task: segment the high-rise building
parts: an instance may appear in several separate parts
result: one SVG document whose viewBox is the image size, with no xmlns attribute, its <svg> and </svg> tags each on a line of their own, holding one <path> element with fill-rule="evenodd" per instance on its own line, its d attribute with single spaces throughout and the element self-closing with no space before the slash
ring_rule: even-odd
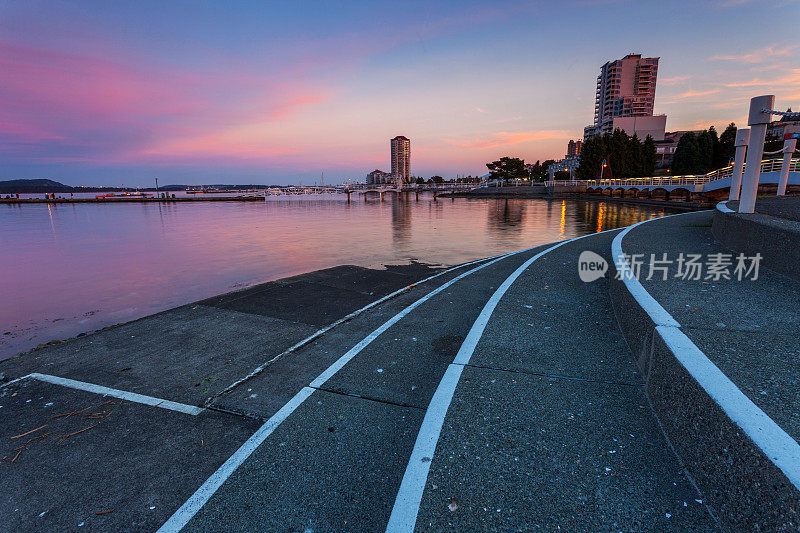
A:
<svg viewBox="0 0 800 533">
<path fill-rule="evenodd" d="M 608 62 L 601 67 L 601 72 L 597 79 L 595 108 L 593 125 L 585 127 L 585 138 L 600 134 L 611 133 L 615 127 L 613 119 L 627 117 L 653 117 L 657 75 L 659 58 L 644 58 L 639 54 L 630 54 L 621 59 Z M 649 129 L 656 130 L 664 119 L 654 120 L 644 119 L 636 122 L 637 126 L 641 125 L 643 130 Z"/>
<path fill-rule="evenodd" d="M 373 185 L 391 183 L 391 174 L 382 171 L 377 169 L 367 174 L 366 180 L 366 184 Z"/>
<path fill-rule="evenodd" d="M 391 172 L 392 176 L 401 178 L 406 182 L 410 177 L 410 140 L 404 136 L 398 136 L 390 140 L 391 150 Z"/>
<path fill-rule="evenodd" d="M 568 158 L 572 158 L 580 156 L 582 147 L 582 141 L 580 140 L 574 141 L 576 140 L 570 140 L 568 144 L 568 148 L 566 156 Z"/>
</svg>

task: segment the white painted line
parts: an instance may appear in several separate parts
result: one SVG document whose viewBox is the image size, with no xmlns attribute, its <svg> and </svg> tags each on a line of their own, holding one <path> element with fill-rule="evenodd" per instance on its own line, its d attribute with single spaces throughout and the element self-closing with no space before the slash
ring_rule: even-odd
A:
<svg viewBox="0 0 800 533">
<path fill-rule="evenodd" d="M 471 265 L 498 258 L 503 257 L 508 254 L 481 259 L 469 262 L 453 267 L 447 269 L 397 290 L 343 317 L 324 327 L 293 345 L 281 353 L 269 359 L 242 378 L 236 381 L 218 393 L 209 398 L 206 402 L 207 406 L 216 398 L 228 392 L 244 382 L 259 374 L 271 364 L 285 356 L 312 342 L 333 328 L 341 324 L 350 320 L 368 310 L 412 289 L 417 286 L 451 272 Z"/>
<path fill-rule="evenodd" d="M 724 213 L 734 213 L 736 212 L 726 206 L 728 201 L 722 201 L 717 204 L 716 205 L 716 209 Z"/>
<path fill-rule="evenodd" d="M 310 396 L 314 389 L 322 385 L 348 362 L 387 329 L 433 296 L 445 290 L 458 281 L 504 258 L 524 252 L 529 250 L 523 250 L 499 256 L 455 277 L 422 297 L 396 314 L 343 355 L 311 382 L 310 387 L 305 387 L 298 393 L 274 415 L 224 463 L 169 519 L 158 531 L 158 533 L 173 533 L 181 530 L 205 504 L 228 478 L 255 450 L 274 430 L 282 422 Z"/>
<path fill-rule="evenodd" d="M 522 252 L 512 252 L 512 253 L 500 256 L 476 267 L 453 278 L 414 302 L 395 315 L 371 333 L 336 361 L 310 384 L 311 387 L 319 388 L 348 362 L 381 334 L 389 328 L 432 297 L 448 288 L 461 279 L 502 259 Z"/>
<path fill-rule="evenodd" d="M 203 484 L 161 527 L 157 533 L 172 533 L 179 532 L 230 476 L 269 436 L 277 427 L 313 393 L 314 389 L 304 387 L 262 426 L 230 457 Z"/>
<path fill-rule="evenodd" d="M 627 227 L 613 239 L 611 247 L 612 257 L 620 277 L 630 293 L 657 326 L 666 326 L 679 327 L 678 323 L 644 288 L 632 271 L 628 262 L 622 251 L 622 240 L 631 230 L 651 220 L 659 220 L 676 216 L 681 216 L 689 213 L 682 213 L 643 221 Z"/>
<path fill-rule="evenodd" d="M 26 375 L 0 384 L 0 388 L 8 386 L 17 382 L 21 381 L 30 377 L 29 375 Z"/>
<path fill-rule="evenodd" d="M 735 424 L 739 426 L 762 451 L 786 476 L 795 487 L 800 489 L 800 445 L 739 389 L 689 338 L 684 332 L 675 327 L 658 326 L 656 330 L 677 359 L 689 373 L 730 418 Z"/>
<path fill-rule="evenodd" d="M 37 373 L 32 373 L 25 377 L 49 383 L 121 399 L 142 404 L 161 408 L 196 416 L 204 411 L 203 408 L 130 392 L 120 390 L 85 382 L 49 375 Z"/>
<path fill-rule="evenodd" d="M 521 265 L 500 285 L 487 302 L 471 328 L 454 359 L 439 384 L 427 409 L 399 489 L 386 529 L 387 533 L 410 532 L 414 531 L 421 501 L 436 448 L 447 412 L 451 403 L 463 369 L 470 359 L 497 305 L 502 297 L 521 274 L 535 261 L 549 252 L 565 244 L 597 234 L 595 233 L 560 242 L 531 257 Z"/>
</svg>

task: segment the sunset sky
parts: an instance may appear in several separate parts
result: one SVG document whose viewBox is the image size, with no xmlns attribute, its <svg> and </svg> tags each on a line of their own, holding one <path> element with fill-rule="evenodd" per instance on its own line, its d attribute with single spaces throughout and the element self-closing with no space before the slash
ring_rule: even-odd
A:
<svg viewBox="0 0 800 533">
<path fill-rule="evenodd" d="M 668 115 L 667 130 L 690 129 L 744 121 L 750 96 L 775 93 L 778 108 L 800 107 L 800 3 L 796 0 L 621 1 L 603 0 L 520 2 L 354 2 L 343 8 L 339 2 L 37 1 L 0 1 L 0 179 L 48 178 L 72 185 L 152 185 L 155 175 L 161 184 L 315 182 L 324 171 L 326 183 L 364 177 L 372 169 L 389 170 L 389 138 L 405 134 L 412 142 L 412 174 L 425 176 L 486 173 L 485 163 L 506 154 L 532 160 L 562 157 L 569 139 L 578 138 L 592 118 L 596 77 L 602 64 L 631 52 L 660 57 L 655 110 Z"/>
</svg>

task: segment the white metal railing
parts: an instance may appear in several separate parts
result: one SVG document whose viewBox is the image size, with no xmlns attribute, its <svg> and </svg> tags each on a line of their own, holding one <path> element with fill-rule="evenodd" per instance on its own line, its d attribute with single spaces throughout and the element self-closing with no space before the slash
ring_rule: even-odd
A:
<svg viewBox="0 0 800 533">
<path fill-rule="evenodd" d="M 587 184 L 587 181 L 575 180 L 548 180 L 543 183 L 547 186 L 583 186 Z"/>
<path fill-rule="evenodd" d="M 546 182 L 546 186 L 562 186 L 585 185 L 589 187 L 649 187 L 668 186 L 697 185 L 731 177 L 733 165 L 702 175 L 688 175 L 619 179 L 605 179 L 581 181 L 569 180 L 551 180 Z M 775 158 L 761 161 L 761 172 L 779 172 L 782 165 L 782 159 Z M 792 159 L 789 168 L 790 172 L 800 172 L 800 159 Z"/>
</svg>

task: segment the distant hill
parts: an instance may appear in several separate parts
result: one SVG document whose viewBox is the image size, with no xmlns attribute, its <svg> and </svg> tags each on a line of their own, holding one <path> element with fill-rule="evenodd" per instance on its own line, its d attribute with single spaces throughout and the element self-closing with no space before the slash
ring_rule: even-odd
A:
<svg viewBox="0 0 800 533">
<path fill-rule="evenodd" d="M 74 192 L 74 188 L 49 179 L 17 179 L 15 180 L 8 180 L 0 181 L 0 193 L 4 194 L 13 193 L 30 193 L 53 192 Z"/>
</svg>

